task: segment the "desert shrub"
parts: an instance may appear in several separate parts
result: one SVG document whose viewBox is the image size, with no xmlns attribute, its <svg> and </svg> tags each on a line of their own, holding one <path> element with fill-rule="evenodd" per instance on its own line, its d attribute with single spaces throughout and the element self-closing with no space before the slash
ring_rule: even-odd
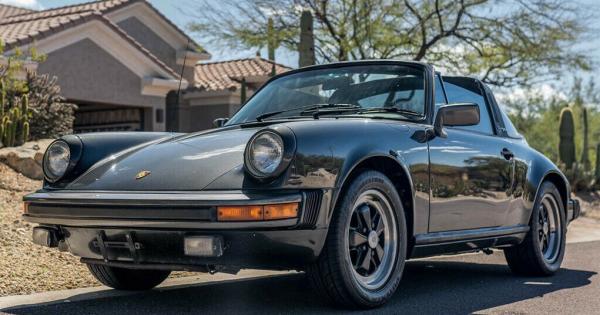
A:
<svg viewBox="0 0 600 315">
<path fill-rule="evenodd" d="M 57 84 L 57 78 L 45 74 L 41 75 L 34 73 L 27 74 L 27 85 L 31 111 L 30 130 L 30 139 L 57 138 L 63 135 L 72 133 L 73 123 L 75 118 L 74 113 L 77 107 L 73 104 L 65 103 L 64 99 L 60 94 L 60 88 Z"/>
<path fill-rule="evenodd" d="M 74 113 L 76 105 L 65 103 L 65 99 L 60 94 L 60 88 L 57 84 L 57 78 L 38 74 L 34 72 L 28 72 L 26 78 L 17 78 L 17 73 L 24 68 L 23 64 L 29 60 L 36 62 L 43 62 L 46 57 L 36 53 L 32 48 L 27 56 L 18 51 L 13 56 L 2 56 L 2 46 L 0 41 L 0 93 L 0 139 L 3 146 L 12 146 L 19 145 L 28 140 L 35 140 L 45 138 L 56 138 L 73 132 Z"/>
</svg>

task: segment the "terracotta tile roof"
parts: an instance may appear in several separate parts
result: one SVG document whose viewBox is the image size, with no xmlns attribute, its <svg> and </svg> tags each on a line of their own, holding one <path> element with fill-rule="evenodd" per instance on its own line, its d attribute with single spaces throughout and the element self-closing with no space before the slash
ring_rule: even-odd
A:
<svg viewBox="0 0 600 315">
<path fill-rule="evenodd" d="M 1 18 L 27 13 L 34 12 L 34 10 L 12 6 L 13 5 L 0 4 L 0 18 Z"/>
<path fill-rule="evenodd" d="M 0 23 L 0 38 L 9 46 L 10 46 L 18 42 L 25 42 L 30 37 L 37 37 L 43 33 L 48 33 L 60 26 L 71 24 L 78 20 L 83 20 L 93 14 L 93 11 L 81 13 L 66 15 L 62 15 L 29 21 L 25 21 L 7 24 Z"/>
<path fill-rule="evenodd" d="M 75 14 L 82 14 L 91 11 L 96 11 L 104 15 L 121 8 L 135 3 L 142 2 L 146 3 L 151 9 L 167 22 L 186 38 L 190 41 L 193 50 L 205 53 L 207 52 L 197 44 L 197 43 L 159 11 L 155 8 L 146 0 L 103 0 L 97 1 L 89 2 L 40 11 L 35 11 L 17 15 L 14 15 L 2 20 L 0 24 L 6 24 L 25 21 L 30 21 L 45 18 L 49 18 L 59 16 Z"/>
<path fill-rule="evenodd" d="M 218 62 L 200 63 L 196 65 L 195 76 L 196 88 L 207 91 L 232 90 L 240 88 L 241 84 L 240 82 L 242 78 L 261 76 L 268 77 L 271 73 L 272 65 L 275 64 L 276 73 L 279 74 L 291 70 L 289 67 L 258 57 L 252 58 L 224 61 Z"/>
<path fill-rule="evenodd" d="M 131 4 L 141 2 L 145 3 L 162 18 L 175 28 L 191 42 L 191 50 L 208 53 L 199 46 L 186 34 L 145 0 L 101 0 L 40 11 L 29 10 L 12 7 L 10 16 L 0 19 L 0 38 L 6 45 L 6 50 L 23 45 L 86 22 L 92 19 L 96 19 L 106 24 L 146 55 L 175 78 L 179 78 L 179 74 L 164 63 L 118 26 L 106 18 L 106 14 Z M 1 11 L 4 5 L 0 5 Z"/>
<path fill-rule="evenodd" d="M 0 38 L 4 41 L 7 50 L 17 47 L 22 46 L 66 29 L 79 25 L 94 19 L 98 20 L 114 30 L 117 34 L 130 43 L 163 69 L 174 78 L 179 78 L 179 74 L 169 67 L 124 31 L 97 11 L 82 12 L 60 15 L 51 15 L 34 19 L 23 19 L 18 21 L 14 20 L 10 23 L 4 23 L 4 21 L 0 23 Z"/>
<path fill-rule="evenodd" d="M 21 21 L 38 19 L 52 17 L 62 15 L 67 15 L 89 11 L 98 11 L 104 13 L 109 11 L 109 9 L 114 9 L 120 7 L 124 4 L 132 1 L 129 0 L 106 0 L 102 1 L 97 1 L 60 7 L 57 8 L 39 11 L 35 11 L 23 14 L 15 15 L 3 20 L 0 24 L 12 23 Z"/>
</svg>

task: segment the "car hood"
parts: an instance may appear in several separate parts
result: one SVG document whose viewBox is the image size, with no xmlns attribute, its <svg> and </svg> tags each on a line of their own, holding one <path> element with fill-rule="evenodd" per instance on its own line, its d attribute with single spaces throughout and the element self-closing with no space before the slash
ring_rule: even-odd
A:
<svg viewBox="0 0 600 315">
<path fill-rule="evenodd" d="M 162 191 L 201 190 L 225 173 L 243 164 L 245 146 L 252 135 L 256 132 L 256 128 L 244 129 L 222 129 L 170 139 L 143 145 L 126 150 L 97 163 L 81 176 L 68 185 L 67 189 L 87 190 Z M 141 178 L 142 173 L 147 175 Z"/>
</svg>

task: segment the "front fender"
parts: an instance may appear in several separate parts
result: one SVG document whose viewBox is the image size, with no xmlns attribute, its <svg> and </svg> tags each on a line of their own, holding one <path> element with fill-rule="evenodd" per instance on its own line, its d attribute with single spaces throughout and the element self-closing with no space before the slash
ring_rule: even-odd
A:
<svg viewBox="0 0 600 315">
<path fill-rule="evenodd" d="M 404 202 L 411 204 L 412 209 L 415 232 L 426 232 L 429 218 L 428 204 L 429 198 L 428 156 L 427 143 L 414 136 L 415 133 L 423 132 L 425 126 L 412 124 L 356 120 L 338 121 L 316 121 L 311 124 L 290 125 L 297 137 L 297 152 L 292 174 L 286 185 L 290 187 L 307 188 L 331 188 L 332 192 L 329 208 L 334 210 L 344 186 L 349 183 L 355 171 L 369 162 L 369 167 L 381 170 L 390 178 L 396 177 L 400 169 L 405 180 L 401 183 L 410 191 L 405 197 L 411 199 Z M 384 163 L 393 168 L 389 170 L 371 163 Z"/>
</svg>

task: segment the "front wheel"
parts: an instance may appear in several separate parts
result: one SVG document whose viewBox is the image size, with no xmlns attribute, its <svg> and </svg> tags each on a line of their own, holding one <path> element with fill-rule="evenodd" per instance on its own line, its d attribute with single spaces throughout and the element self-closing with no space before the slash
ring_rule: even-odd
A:
<svg viewBox="0 0 600 315">
<path fill-rule="evenodd" d="M 337 305 L 348 308 L 372 308 L 382 305 L 391 297 L 398 287 L 401 278 L 406 256 L 407 241 L 406 224 L 401 200 L 392 182 L 382 173 L 375 171 L 365 171 L 353 180 L 336 207 L 330 225 L 327 240 L 318 261 L 307 268 L 308 277 L 321 295 L 328 297 Z"/>
<path fill-rule="evenodd" d="M 103 284 L 112 288 L 120 290 L 138 291 L 149 290 L 163 282 L 169 275 L 171 271 L 165 270 L 144 270 L 120 268 L 97 264 L 87 264 L 88 269 L 95 278 Z"/>
<path fill-rule="evenodd" d="M 565 211 L 560 194 L 556 187 L 551 182 L 544 182 L 541 187 L 535 201 L 530 222 L 530 229 L 524 241 L 518 245 L 504 250 L 505 256 L 509 266 L 513 273 L 520 275 L 531 276 L 546 276 L 554 274 L 560 267 L 564 256 L 566 235 Z"/>
</svg>

